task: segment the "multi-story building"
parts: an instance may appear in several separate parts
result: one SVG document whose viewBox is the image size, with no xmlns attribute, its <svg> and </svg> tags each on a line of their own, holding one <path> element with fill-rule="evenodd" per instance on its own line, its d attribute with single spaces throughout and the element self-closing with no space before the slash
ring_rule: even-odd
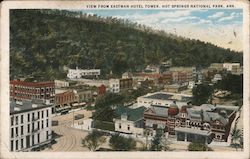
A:
<svg viewBox="0 0 250 159">
<path fill-rule="evenodd" d="M 84 77 L 98 77 L 100 74 L 100 69 L 78 69 L 78 67 L 75 68 L 77 69 L 69 69 L 68 72 L 67 77 L 70 79 L 78 79 Z"/>
<path fill-rule="evenodd" d="M 118 79 L 110 79 L 109 82 L 109 88 L 110 92 L 115 93 L 119 93 L 120 91 L 120 80 Z"/>
<path fill-rule="evenodd" d="M 130 89 L 132 88 L 133 82 L 132 78 L 128 78 L 124 79 L 118 79 L 120 80 L 119 83 L 120 87 L 120 91 Z"/>
<path fill-rule="evenodd" d="M 196 78 L 197 70 L 196 72 L 196 67 L 170 67 L 169 70 L 171 72 L 174 74 L 175 73 L 177 73 L 176 77 L 177 81 L 178 82 L 182 82 L 182 81 L 186 82 L 187 81 L 191 81 L 195 79 Z M 174 76 L 173 79 L 174 81 Z"/>
<path fill-rule="evenodd" d="M 55 85 L 53 81 L 45 82 L 27 82 L 23 81 L 13 80 L 14 81 L 10 81 L 10 99 L 12 99 L 16 101 L 19 101 L 29 99 L 27 100 L 36 99 L 42 99 L 46 101 L 47 102 L 54 103 L 55 91 Z"/>
<path fill-rule="evenodd" d="M 51 143 L 52 137 L 51 125 L 51 121 L 52 105 L 47 103 L 47 104 L 41 100 L 35 99 L 37 100 L 27 100 L 17 101 L 11 100 L 10 105 L 10 150 L 15 152 L 22 151 L 32 151 L 43 147 Z"/>
<path fill-rule="evenodd" d="M 67 81 L 58 80 L 54 80 L 55 86 L 57 88 L 69 87 L 69 82 Z"/>
<path fill-rule="evenodd" d="M 55 104 L 60 106 L 61 107 L 63 106 L 72 104 L 73 103 L 77 101 L 75 100 L 77 100 L 74 92 L 69 90 L 70 91 L 68 91 L 61 93 L 55 95 Z"/>
<path fill-rule="evenodd" d="M 223 68 L 224 68 L 228 71 L 229 71 L 234 74 L 240 73 L 241 72 L 241 68 L 240 63 L 223 63 Z"/>
<path fill-rule="evenodd" d="M 214 63 L 210 64 L 210 65 L 208 69 L 211 71 L 214 70 L 218 71 L 222 71 L 224 69 L 223 64 L 224 63 Z"/>
<path fill-rule="evenodd" d="M 182 106 L 180 110 L 174 102 L 169 107 L 157 106 L 150 106 L 144 113 L 144 119 L 145 129 L 149 130 L 153 133 L 156 129 L 160 128 L 170 135 L 175 135 L 178 141 L 187 141 L 192 142 L 197 141 L 201 142 L 210 143 L 212 140 L 217 141 L 227 141 L 229 135 L 231 124 L 235 117 L 236 112 L 239 108 L 235 106 L 225 106 L 219 105 L 215 106 L 215 105 L 204 104 L 200 106 Z"/>
</svg>

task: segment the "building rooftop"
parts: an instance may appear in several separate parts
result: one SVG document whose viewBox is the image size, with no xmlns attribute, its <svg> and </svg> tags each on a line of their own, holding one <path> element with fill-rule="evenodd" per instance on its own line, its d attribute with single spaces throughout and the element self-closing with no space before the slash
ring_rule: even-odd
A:
<svg viewBox="0 0 250 159">
<path fill-rule="evenodd" d="M 165 100 L 173 100 L 177 101 L 188 102 L 192 100 L 192 95 L 180 94 L 173 93 L 159 92 L 155 92 L 155 93 L 144 95 L 146 96 L 142 96 L 142 97 L 150 99 Z"/>
<path fill-rule="evenodd" d="M 10 114 L 16 114 L 25 112 L 35 110 L 44 108 L 49 107 L 53 106 L 52 105 L 51 103 L 45 103 L 44 100 L 36 99 L 32 99 L 34 100 L 24 100 L 21 102 L 16 102 L 13 100 L 10 101 Z"/>
<path fill-rule="evenodd" d="M 117 119 L 121 119 L 121 115 L 126 114 L 127 116 L 127 120 L 132 121 L 137 121 L 141 119 L 143 119 L 143 114 L 146 108 L 144 107 L 140 107 L 133 109 L 126 107 L 122 106 L 118 106 L 115 111 L 116 115 L 118 116 Z"/>
</svg>

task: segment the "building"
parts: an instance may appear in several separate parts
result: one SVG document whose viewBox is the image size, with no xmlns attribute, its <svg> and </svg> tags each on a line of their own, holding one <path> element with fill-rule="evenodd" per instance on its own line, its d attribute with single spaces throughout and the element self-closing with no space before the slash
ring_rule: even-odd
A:
<svg viewBox="0 0 250 159">
<path fill-rule="evenodd" d="M 125 90 L 132 89 L 133 82 L 132 78 L 127 78 L 125 79 L 119 79 L 120 81 L 119 80 L 120 91 Z"/>
<path fill-rule="evenodd" d="M 153 105 L 163 106 L 167 107 L 174 102 L 180 107 L 183 105 L 187 105 L 191 103 L 192 99 L 192 95 L 179 94 L 175 93 L 160 92 L 156 92 L 154 93 L 150 93 L 148 94 L 137 98 L 137 101 L 138 107 L 143 106 L 144 106 L 147 108 Z"/>
<path fill-rule="evenodd" d="M 158 106 L 150 106 L 144 113 L 144 119 L 145 129 L 149 130 L 153 135 L 155 132 L 155 130 L 160 128 L 164 130 L 168 134 L 173 136 L 174 134 L 178 141 L 200 142 L 209 143 L 213 140 L 215 141 L 226 142 L 228 138 L 232 121 L 234 120 L 236 112 L 239 108 L 235 106 L 221 106 L 223 105 L 218 106 L 206 104 L 199 106 L 188 106 L 184 105 L 179 109 L 177 105 L 174 103 L 168 107 Z"/>
<path fill-rule="evenodd" d="M 145 69 L 144 71 L 147 73 L 160 73 L 160 67 L 158 66 L 152 65 L 148 65 Z"/>
<path fill-rule="evenodd" d="M 241 72 L 241 68 L 240 63 L 223 63 L 223 68 L 232 73 L 233 74 L 239 74 Z"/>
<path fill-rule="evenodd" d="M 188 83 L 184 83 L 182 84 L 178 84 L 166 85 L 164 91 L 172 93 L 177 93 L 187 89 L 188 87 Z"/>
<path fill-rule="evenodd" d="M 120 91 L 120 80 L 118 79 L 110 79 L 109 82 L 109 88 L 110 92 L 115 93 L 119 93 Z"/>
<path fill-rule="evenodd" d="M 126 72 L 122 74 L 122 79 L 126 79 L 131 78 L 133 77 L 132 73 L 128 72 Z"/>
<path fill-rule="evenodd" d="M 55 89 L 56 88 L 69 87 L 69 82 L 60 80 L 54 80 L 55 85 Z"/>
<path fill-rule="evenodd" d="M 118 132 L 129 134 L 139 135 L 143 135 L 143 116 L 144 110 L 147 108 L 143 107 L 139 107 L 134 109 L 132 109 L 122 106 L 121 106 L 117 108 L 115 112 L 118 117 L 116 118 L 114 118 L 115 127 L 115 131 Z"/>
<path fill-rule="evenodd" d="M 224 63 L 214 63 L 210 64 L 210 65 L 208 69 L 211 71 L 214 70 L 218 71 L 222 71 L 224 69 L 223 64 Z"/>
<path fill-rule="evenodd" d="M 106 93 L 106 86 L 102 84 L 102 85 L 98 87 L 98 95 L 102 95 Z"/>
<path fill-rule="evenodd" d="M 62 93 L 60 93 L 55 95 L 55 105 L 58 106 L 62 107 L 65 106 L 71 106 L 69 105 L 77 101 L 77 99 L 74 92 L 70 90 Z"/>
<path fill-rule="evenodd" d="M 215 74 L 213 79 L 212 80 L 213 83 L 217 83 L 217 82 L 222 80 L 222 78 L 221 74 Z"/>
<path fill-rule="evenodd" d="M 75 68 L 77 69 L 69 69 L 68 72 L 67 77 L 70 79 L 78 79 L 84 77 L 98 77 L 100 74 L 100 69 L 78 69 L 78 67 Z"/>
<path fill-rule="evenodd" d="M 52 81 L 46 82 L 27 82 L 23 81 L 13 80 L 14 81 L 10 81 L 10 99 L 12 99 L 18 101 L 25 100 L 38 99 L 42 99 L 46 101 L 47 102 L 54 103 L 55 93 L 55 83 Z"/>
<path fill-rule="evenodd" d="M 44 103 L 42 100 L 36 100 L 27 100 L 17 101 L 11 100 L 10 105 L 10 150 L 15 152 L 22 151 L 32 151 L 43 147 L 51 143 L 52 137 L 51 125 L 51 121 L 52 105 Z"/>
<path fill-rule="evenodd" d="M 176 82 L 182 82 L 193 81 L 196 77 L 197 72 L 196 71 L 196 67 L 171 67 L 170 66 L 169 71 L 173 73 L 173 81 Z"/>
</svg>

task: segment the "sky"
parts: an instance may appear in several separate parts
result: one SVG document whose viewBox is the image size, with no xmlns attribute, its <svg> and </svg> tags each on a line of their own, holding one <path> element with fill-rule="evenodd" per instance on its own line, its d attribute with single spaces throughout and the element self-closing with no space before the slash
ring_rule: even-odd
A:
<svg viewBox="0 0 250 159">
<path fill-rule="evenodd" d="M 133 22 L 145 25 L 157 30 L 163 30 L 166 32 L 192 39 L 198 39 L 202 41 L 209 42 L 213 44 L 227 49 L 228 48 L 232 50 L 239 51 L 243 51 L 243 35 L 242 31 L 243 21 L 243 10 L 241 9 L 181 9 L 161 9 L 157 10 L 149 9 L 126 9 L 122 10 L 114 9 L 110 10 L 83 10 L 82 13 L 92 14 L 96 14 L 102 17 L 110 17 L 110 16 L 123 19 L 127 19 Z"/>
</svg>

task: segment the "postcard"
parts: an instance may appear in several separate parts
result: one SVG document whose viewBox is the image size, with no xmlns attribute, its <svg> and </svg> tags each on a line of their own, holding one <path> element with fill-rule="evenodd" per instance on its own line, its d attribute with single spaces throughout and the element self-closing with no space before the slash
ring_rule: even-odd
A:
<svg viewBox="0 0 250 159">
<path fill-rule="evenodd" d="M 249 1 L 125 1 L 5 1 L 1 3 L 1 63 L 0 67 L 1 79 L 1 108 L 1 158 L 128 158 L 249 158 L 249 47 Z"/>
</svg>

